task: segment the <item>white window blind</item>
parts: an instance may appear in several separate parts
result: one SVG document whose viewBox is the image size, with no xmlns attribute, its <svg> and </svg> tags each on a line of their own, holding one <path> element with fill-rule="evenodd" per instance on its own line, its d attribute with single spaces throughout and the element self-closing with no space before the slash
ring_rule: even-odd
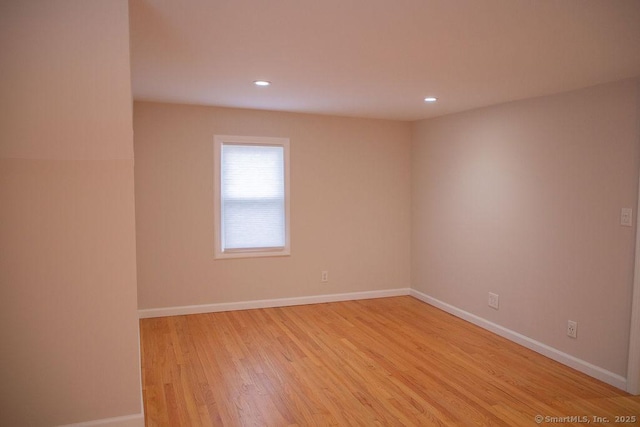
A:
<svg viewBox="0 0 640 427">
<path fill-rule="evenodd" d="M 236 258 L 290 255 L 290 246 L 289 155 L 289 138 L 242 136 L 214 135 L 214 238 L 214 258 Z"/>
<path fill-rule="evenodd" d="M 233 144 L 223 143 L 221 149 L 221 191 L 222 251 L 242 249 L 275 248 L 284 248 L 286 243 L 284 148 L 280 146 Z"/>
</svg>

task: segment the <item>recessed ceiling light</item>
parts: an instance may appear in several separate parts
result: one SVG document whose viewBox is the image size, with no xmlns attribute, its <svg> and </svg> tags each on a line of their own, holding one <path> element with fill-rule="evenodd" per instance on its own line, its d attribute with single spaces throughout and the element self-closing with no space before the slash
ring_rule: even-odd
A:
<svg viewBox="0 0 640 427">
<path fill-rule="evenodd" d="M 437 98 L 435 97 L 426 97 L 424 100 L 425 102 L 432 103 L 437 101 Z"/>
<path fill-rule="evenodd" d="M 252 83 L 257 86 L 268 86 L 272 83 L 271 82 L 263 80 L 257 80 Z"/>
</svg>

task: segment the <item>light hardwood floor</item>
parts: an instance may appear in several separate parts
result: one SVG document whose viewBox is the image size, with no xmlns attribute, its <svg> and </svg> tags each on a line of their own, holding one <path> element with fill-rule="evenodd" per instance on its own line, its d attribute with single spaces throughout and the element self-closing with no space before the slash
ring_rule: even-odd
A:
<svg viewBox="0 0 640 427">
<path fill-rule="evenodd" d="M 587 417 L 591 425 L 602 425 L 596 417 L 607 418 L 610 425 L 640 425 L 640 397 L 632 396 L 408 296 L 381 299 L 147 319 L 141 320 L 142 360 L 144 404 L 147 426 L 329 426 L 384 426 L 483 425 L 517 426 L 536 425 L 535 416 L 556 417 L 543 419 L 542 425 L 585 425 L 562 418 L 572 416 Z"/>
</svg>

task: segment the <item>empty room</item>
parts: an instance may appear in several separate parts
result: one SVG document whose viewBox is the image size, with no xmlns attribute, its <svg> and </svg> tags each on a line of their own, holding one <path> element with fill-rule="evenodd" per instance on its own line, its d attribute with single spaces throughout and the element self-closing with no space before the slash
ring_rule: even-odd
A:
<svg viewBox="0 0 640 427">
<path fill-rule="evenodd" d="M 0 2 L 0 287 L 2 358 L 0 365 L 0 426 L 219 426 L 640 425 L 640 255 L 637 235 L 640 168 L 640 2 L 636 0 L 329 0 L 325 1 L 251 0 L 10 0 Z"/>
</svg>

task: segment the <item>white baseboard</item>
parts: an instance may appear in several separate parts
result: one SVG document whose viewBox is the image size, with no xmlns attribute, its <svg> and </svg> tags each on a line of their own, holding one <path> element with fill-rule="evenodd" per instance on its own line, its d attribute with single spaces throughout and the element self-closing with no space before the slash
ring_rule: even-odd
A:
<svg viewBox="0 0 640 427">
<path fill-rule="evenodd" d="M 485 329 L 563 364 L 620 389 L 626 390 L 627 386 L 627 382 L 626 378 L 568 354 L 528 337 L 446 303 L 432 297 L 421 292 L 411 289 L 409 294 L 414 297 L 422 301 Z"/>
<path fill-rule="evenodd" d="M 344 301 L 409 295 L 411 289 L 407 288 L 334 294 L 262 300 L 198 305 L 172 307 L 148 309 L 142 309 L 138 310 L 139 318 L 148 318 L 205 313 L 240 310 L 313 304 Z"/>
<path fill-rule="evenodd" d="M 148 318 L 216 312 L 301 305 L 388 297 L 410 295 L 422 301 L 503 337 L 552 359 L 620 389 L 627 390 L 627 379 L 619 375 L 568 354 L 528 337 L 439 300 L 416 290 L 407 288 L 311 296 L 236 302 L 172 307 L 138 310 L 139 318 Z M 122 427 L 134 427 L 134 425 L 122 425 Z M 79 424 L 77 425 L 99 425 L 103 424 Z"/>
<path fill-rule="evenodd" d="M 105 427 L 144 427 L 145 424 L 144 415 L 141 413 L 132 415 L 109 418 L 78 423 L 64 425 L 58 427 L 92 427 L 96 426 Z"/>
</svg>

